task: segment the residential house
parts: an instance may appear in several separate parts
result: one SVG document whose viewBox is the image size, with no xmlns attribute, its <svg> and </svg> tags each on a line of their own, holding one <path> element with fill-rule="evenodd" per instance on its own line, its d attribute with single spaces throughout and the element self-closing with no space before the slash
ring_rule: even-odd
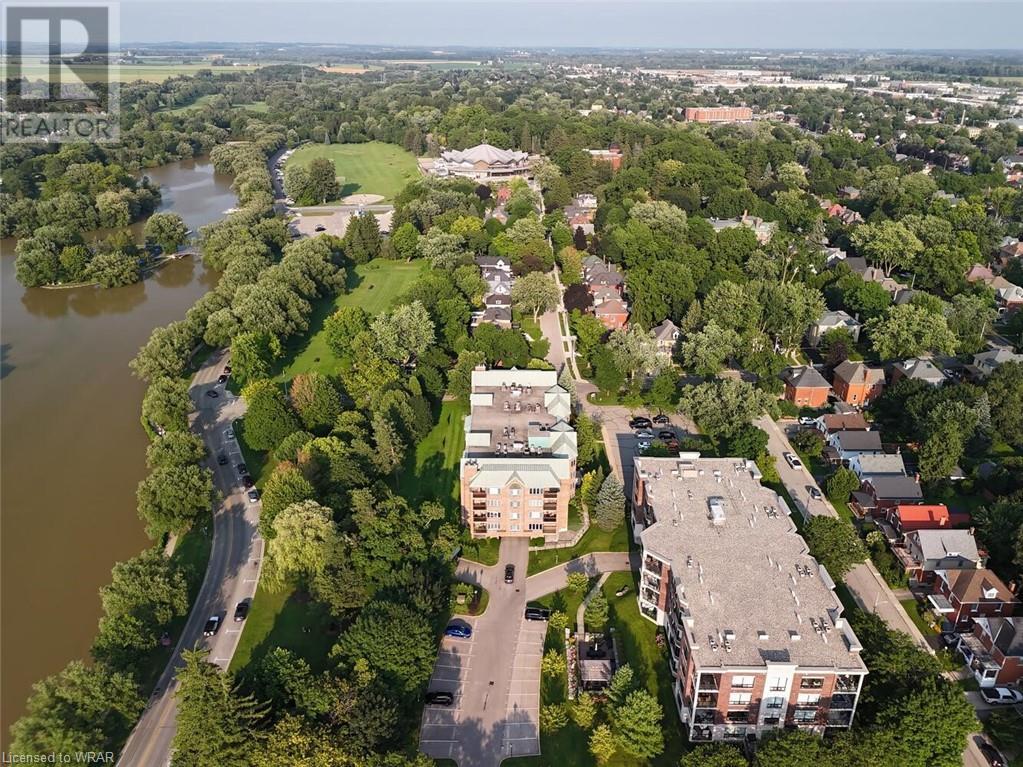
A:
<svg viewBox="0 0 1023 767">
<path fill-rule="evenodd" d="M 501 149 L 492 145 L 484 143 L 465 150 L 445 150 L 427 167 L 427 171 L 433 175 L 441 177 L 462 177 L 484 182 L 502 181 L 514 178 L 527 178 L 531 175 L 534 158 L 525 152 Z"/>
<path fill-rule="evenodd" d="M 1012 617 L 1019 610 L 1020 604 L 1011 590 L 996 574 L 987 569 L 965 569 L 948 571 L 937 570 L 933 593 L 928 599 L 937 611 L 958 631 L 969 630 L 973 622 L 979 618 Z"/>
<path fill-rule="evenodd" d="M 759 243 L 764 245 L 771 240 L 778 227 L 777 222 L 769 222 L 755 216 L 750 216 L 745 212 L 740 218 L 722 219 L 711 218 L 707 220 L 716 232 L 743 226 L 753 230 Z"/>
<path fill-rule="evenodd" d="M 955 529 L 918 529 L 908 532 L 905 536 L 904 558 L 908 576 L 920 583 L 930 583 L 934 581 L 937 571 L 947 571 L 983 568 L 984 560 L 977 548 L 973 530 Z"/>
<path fill-rule="evenodd" d="M 627 304 L 621 298 L 613 298 L 599 303 L 601 304 L 593 306 L 593 313 L 604 325 L 609 330 L 613 330 L 626 327 L 629 317 L 629 312 Z"/>
<path fill-rule="evenodd" d="M 901 283 L 885 274 L 883 270 L 877 267 L 871 267 L 866 268 L 861 275 L 864 280 L 870 282 L 874 282 L 878 284 L 896 300 L 900 292 L 910 289 L 906 284 Z"/>
<path fill-rule="evenodd" d="M 885 378 L 883 369 L 866 365 L 862 362 L 846 360 L 835 367 L 833 374 L 833 385 L 836 395 L 849 404 L 860 406 L 866 406 L 882 393 L 885 383 Z"/>
<path fill-rule="evenodd" d="M 484 297 L 484 306 L 487 308 L 495 307 L 504 308 L 510 310 L 511 308 L 511 300 L 510 295 L 498 293 L 492 293 Z"/>
<path fill-rule="evenodd" d="M 512 273 L 512 266 L 510 260 L 500 256 L 477 255 L 474 260 L 481 270 L 493 270 L 505 273 L 509 275 Z"/>
<path fill-rule="evenodd" d="M 619 146 L 613 144 L 607 149 L 590 149 L 586 150 L 591 157 L 594 163 L 606 163 L 611 166 L 612 171 L 616 171 L 620 169 L 623 160 L 623 156 Z"/>
<path fill-rule="evenodd" d="M 924 497 L 918 478 L 914 476 L 881 475 L 868 477 L 861 485 L 861 489 L 853 494 L 855 500 L 862 510 L 873 513 L 885 515 L 889 509 L 899 506 L 920 503 Z"/>
<path fill-rule="evenodd" d="M 853 457 L 864 454 L 881 454 L 883 451 L 880 434 L 874 431 L 854 430 L 856 431 L 835 431 L 827 437 L 827 445 L 835 452 L 828 454 L 833 460 L 843 463 L 850 461 Z"/>
<path fill-rule="evenodd" d="M 886 510 L 886 518 L 900 539 L 910 531 L 943 529 L 950 528 L 952 521 L 948 508 L 942 504 L 901 504 Z"/>
<path fill-rule="evenodd" d="M 988 284 L 997 277 L 989 267 L 976 263 L 975 262 L 965 276 L 965 280 L 970 283 L 981 282 Z"/>
<path fill-rule="evenodd" d="M 907 472 L 903 458 L 901 454 L 875 453 L 864 453 L 855 455 L 849 460 L 849 468 L 854 471 L 861 480 L 871 476 L 889 475 L 894 476 L 905 476 Z"/>
<path fill-rule="evenodd" d="M 995 297 L 998 308 L 1000 314 L 1012 313 L 1019 310 L 1023 305 L 1023 288 L 1013 284 L 995 289 Z"/>
<path fill-rule="evenodd" d="M 470 412 L 464 422 L 465 446 L 460 465 L 460 494 L 463 519 L 474 537 L 543 537 L 552 541 L 568 530 L 568 508 L 575 491 L 577 445 L 575 430 L 568 423 L 571 413 L 571 396 L 557 381 L 557 372 L 552 370 L 488 370 L 478 366 L 471 374 Z"/>
<path fill-rule="evenodd" d="M 658 355 L 670 359 L 673 355 L 680 333 L 679 329 L 670 319 L 666 319 L 652 329 L 651 333 L 656 342 Z"/>
<path fill-rule="evenodd" d="M 846 312 L 838 310 L 836 311 L 826 311 L 818 321 L 810 327 L 807 333 L 807 338 L 810 345 L 816 347 L 825 333 L 834 330 L 843 330 L 849 333 L 854 341 L 858 341 L 861 329 L 861 323 Z"/>
<path fill-rule="evenodd" d="M 593 301 L 593 305 L 598 305 L 603 302 L 614 299 L 620 299 L 621 295 L 619 291 L 616 287 L 605 285 L 599 285 L 592 288 L 590 292 Z"/>
<path fill-rule="evenodd" d="M 867 431 L 870 427 L 863 415 L 858 412 L 852 413 L 835 413 L 820 415 L 815 421 L 814 426 L 826 438 L 837 431 Z"/>
<path fill-rule="evenodd" d="M 857 256 L 853 257 L 847 257 L 844 261 L 851 271 L 863 277 L 869 268 L 865 258 Z"/>
<path fill-rule="evenodd" d="M 664 629 L 673 699 L 691 742 L 752 739 L 781 729 L 797 729 L 816 734 L 850 727 L 867 668 L 860 656 L 862 647 L 843 612 L 830 575 L 811 555 L 797 531 L 784 500 L 760 483 L 760 473 L 754 462 L 741 458 L 702 458 L 699 453 L 684 452 L 673 458 L 634 458 L 631 522 L 641 549 L 638 601 L 641 614 Z"/>
<path fill-rule="evenodd" d="M 1009 362 L 1023 363 L 1023 355 L 1014 352 L 1006 348 L 997 348 L 973 355 L 973 364 L 968 368 L 974 375 L 980 378 L 985 378 L 1002 365 Z"/>
<path fill-rule="evenodd" d="M 841 248 L 828 246 L 823 248 L 823 252 L 825 257 L 825 265 L 830 268 L 847 259 L 847 252 Z"/>
<path fill-rule="evenodd" d="M 785 399 L 801 407 L 819 408 L 825 405 L 831 392 L 831 386 L 823 376 L 812 366 L 803 366 L 788 369 L 782 376 L 785 383 Z"/>
<path fill-rule="evenodd" d="M 854 186 L 845 186 L 839 189 L 839 193 L 842 198 L 850 200 L 856 200 L 861 196 L 861 190 Z"/>
<path fill-rule="evenodd" d="M 1006 236 L 1003 240 L 998 252 L 997 259 L 1000 269 L 1004 270 L 1012 263 L 1018 261 L 1023 260 L 1023 242 L 1016 238 Z"/>
<path fill-rule="evenodd" d="M 510 308 L 502 306 L 487 306 L 483 312 L 474 317 L 473 327 L 477 327 L 481 324 L 492 324 L 504 329 L 510 329 L 512 325 L 512 313 Z"/>
<path fill-rule="evenodd" d="M 895 363 L 892 367 L 892 377 L 893 383 L 902 379 L 919 380 L 933 386 L 939 386 L 947 382 L 947 376 L 943 371 L 933 364 L 932 360 L 925 358 L 912 358 Z"/>
<path fill-rule="evenodd" d="M 998 617 L 976 617 L 971 633 L 961 634 L 957 648 L 962 654 L 975 679 L 981 687 L 1018 684 L 1023 680 L 1023 617 Z"/>
</svg>

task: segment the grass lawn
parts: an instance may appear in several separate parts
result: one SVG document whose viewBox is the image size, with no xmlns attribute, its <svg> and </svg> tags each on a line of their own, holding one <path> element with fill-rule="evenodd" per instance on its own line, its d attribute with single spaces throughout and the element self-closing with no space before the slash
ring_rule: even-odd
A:
<svg viewBox="0 0 1023 767">
<path fill-rule="evenodd" d="M 925 637 L 934 635 L 938 633 L 928 622 L 924 617 L 920 609 L 920 603 L 914 598 L 899 600 L 910 619 L 917 627 Z"/>
<path fill-rule="evenodd" d="M 105 82 L 112 81 L 125 83 L 140 80 L 147 82 L 160 83 L 173 76 L 181 75 L 190 76 L 203 69 L 209 70 L 216 74 L 251 72 L 259 67 L 253 64 L 225 67 L 213 67 L 207 62 L 192 64 L 173 63 L 161 64 L 121 64 L 110 69 L 101 65 L 84 65 L 75 68 L 76 75 L 86 82 Z M 26 62 L 21 69 L 21 75 L 32 79 L 47 77 L 47 65 L 34 62 Z M 0 75 L 5 76 L 5 66 L 0 66 Z"/>
<path fill-rule="evenodd" d="M 496 538 L 482 538 L 480 539 L 475 539 L 463 545 L 461 557 L 468 560 L 487 566 L 496 565 L 499 559 L 499 551 L 500 539 Z"/>
<path fill-rule="evenodd" d="M 529 552 L 528 575 L 532 575 L 591 552 L 610 551 L 628 551 L 630 547 L 627 525 L 623 524 L 612 531 L 608 532 L 601 529 L 596 524 L 592 524 L 577 545 L 571 548 L 551 549 Z"/>
<path fill-rule="evenodd" d="M 403 262 L 378 259 L 358 266 L 348 276 L 348 291 L 335 299 L 319 302 L 310 318 L 310 332 L 303 337 L 305 345 L 296 351 L 291 361 L 278 376 L 278 380 L 285 381 L 291 380 L 296 375 L 314 370 L 331 375 L 338 373 L 342 368 L 342 361 L 329 348 L 323 326 L 325 319 L 343 306 L 359 306 L 372 316 L 389 308 L 397 296 L 404 292 L 427 266 L 426 261 Z"/>
<path fill-rule="evenodd" d="M 482 615 L 485 611 L 489 602 L 489 592 L 484 589 L 480 589 L 480 594 L 478 602 L 475 606 L 468 602 L 459 605 L 456 601 L 452 608 L 452 615 L 464 615 L 475 616 Z"/>
<path fill-rule="evenodd" d="M 236 651 L 230 667 L 231 672 L 241 671 L 276 647 L 282 647 L 291 650 L 306 660 L 315 672 L 326 668 L 329 651 L 336 640 L 337 632 L 331 630 L 331 619 L 325 608 L 296 591 L 286 589 L 280 592 L 270 592 L 261 583 L 257 590 Z"/>
<path fill-rule="evenodd" d="M 468 413 L 468 407 L 458 399 L 443 401 L 437 423 L 417 447 L 414 458 L 410 456 L 408 463 L 398 476 L 398 493 L 414 504 L 427 500 L 438 501 L 450 510 L 457 509 L 459 504 L 459 491 L 458 474 L 459 462 L 464 446 L 464 418 Z"/>
<path fill-rule="evenodd" d="M 398 146 L 381 142 L 369 142 L 357 144 L 308 144 L 297 149 L 288 162 L 307 167 L 314 158 L 326 157 L 334 163 L 337 175 L 343 178 L 342 197 L 358 193 L 382 195 L 386 199 L 392 199 L 411 181 L 421 177 L 415 156 Z"/>
</svg>

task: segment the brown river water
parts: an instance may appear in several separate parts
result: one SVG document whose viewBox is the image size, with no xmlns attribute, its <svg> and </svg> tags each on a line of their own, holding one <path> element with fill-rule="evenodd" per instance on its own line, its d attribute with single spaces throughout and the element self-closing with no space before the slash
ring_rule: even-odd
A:
<svg viewBox="0 0 1023 767">
<path fill-rule="evenodd" d="M 100 616 L 98 589 L 109 581 L 112 564 L 134 555 L 149 543 L 135 509 L 135 487 L 144 476 L 147 441 L 139 420 L 144 384 L 132 376 L 127 364 L 155 327 L 180 319 L 195 300 L 215 284 L 217 275 L 206 271 L 197 257 L 172 262 L 142 283 L 120 288 L 24 289 L 14 278 L 14 240 L 0 240 L 2 270 L 0 403 L 0 744 L 9 744 L 8 726 L 22 713 L 33 682 L 61 669 L 69 660 L 86 657 Z M 221 218 L 236 202 L 228 176 L 215 174 L 209 161 L 196 158 L 145 171 L 162 189 L 161 210 L 178 212 L 192 230 Z"/>
</svg>

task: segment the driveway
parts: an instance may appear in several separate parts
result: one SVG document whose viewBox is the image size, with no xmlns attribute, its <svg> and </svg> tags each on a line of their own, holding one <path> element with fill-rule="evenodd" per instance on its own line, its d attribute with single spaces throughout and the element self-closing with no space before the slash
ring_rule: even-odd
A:
<svg viewBox="0 0 1023 767">
<path fill-rule="evenodd" d="M 768 450 L 776 459 L 775 463 L 782 481 L 796 505 L 796 509 L 806 521 L 812 516 L 823 516 L 839 517 L 830 501 L 823 495 L 818 501 L 810 497 L 809 487 L 819 488 L 816 481 L 805 466 L 793 469 L 783 457 L 786 452 L 796 454 L 782 428 L 768 416 L 763 416 L 755 424 L 769 435 Z M 788 424 L 793 426 L 797 423 L 793 421 Z"/>
<path fill-rule="evenodd" d="M 648 412 L 646 408 L 630 409 L 623 406 L 600 406 L 587 402 L 584 407 L 588 413 L 600 422 L 604 444 L 613 473 L 623 482 L 627 497 L 630 495 L 633 481 L 633 460 L 638 454 L 638 446 L 639 440 L 628 423 L 634 415 L 656 415 Z M 687 417 L 679 413 L 670 414 L 671 424 L 667 426 L 654 424 L 653 429 L 654 434 L 664 429 L 673 430 L 679 439 L 699 433 L 694 423 Z"/>
<path fill-rule="evenodd" d="M 526 600 L 525 586 L 528 561 L 528 538 L 504 538 L 501 543 L 499 563 L 490 567 L 463 561 L 458 568 L 458 578 L 483 586 L 489 593 L 489 604 L 483 615 L 476 617 L 457 617 L 452 620 L 468 622 L 474 629 L 470 640 L 443 637 L 429 689 L 454 692 L 455 704 L 450 707 L 428 706 L 424 709 L 420 738 L 420 750 L 431 757 L 453 759 L 461 767 L 497 767 L 505 757 L 539 754 L 538 719 L 540 687 L 540 667 L 546 624 L 529 622 L 524 619 Z M 504 584 L 504 567 L 510 563 L 516 566 L 515 583 Z"/>
<path fill-rule="evenodd" d="M 640 556 L 638 552 L 597 552 L 574 559 L 560 566 L 554 567 L 529 577 L 526 581 L 526 600 L 532 601 L 566 587 L 568 575 L 579 571 L 591 577 L 604 573 L 619 571 L 639 570 Z"/>
</svg>

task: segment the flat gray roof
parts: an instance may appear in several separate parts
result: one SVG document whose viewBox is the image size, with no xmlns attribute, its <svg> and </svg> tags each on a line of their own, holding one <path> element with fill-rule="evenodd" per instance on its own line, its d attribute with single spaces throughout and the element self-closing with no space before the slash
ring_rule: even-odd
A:
<svg viewBox="0 0 1023 767">
<path fill-rule="evenodd" d="M 673 588 L 685 613 L 684 622 L 694 655 L 703 667 L 763 667 L 767 662 L 848 671 L 864 671 L 859 642 L 845 620 L 830 577 L 811 555 L 789 516 L 787 505 L 775 492 L 761 485 L 754 465 L 741 458 L 703 458 L 684 453 L 677 458 L 635 458 L 635 467 L 656 521 L 639 534 L 646 552 L 671 565 Z"/>
</svg>

